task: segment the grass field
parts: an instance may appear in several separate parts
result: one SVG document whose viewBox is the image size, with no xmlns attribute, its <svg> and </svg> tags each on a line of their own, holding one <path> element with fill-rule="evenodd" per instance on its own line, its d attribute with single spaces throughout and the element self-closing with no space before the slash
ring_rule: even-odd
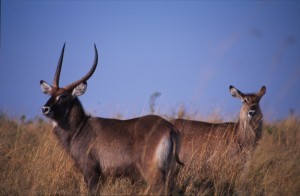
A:
<svg viewBox="0 0 300 196">
<path fill-rule="evenodd" d="M 237 165 L 235 168 L 226 166 L 237 164 L 236 160 L 229 160 L 223 161 L 218 164 L 219 172 L 215 174 L 213 179 L 200 178 L 202 168 L 193 168 L 193 165 L 188 165 L 180 169 L 175 179 L 174 195 L 244 195 L 300 195 L 300 120 L 295 117 L 291 117 L 276 123 L 265 124 L 262 139 L 253 154 L 251 159 L 247 164 L 247 170 L 241 168 Z M 3 114 L 0 117 L 0 195 L 83 195 L 88 193 L 82 176 L 78 170 L 74 167 L 73 162 L 60 146 L 52 132 L 52 127 L 51 123 L 38 119 L 28 122 L 23 119 L 13 119 Z M 107 183 L 102 189 L 101 194 L 108 195 L 125 194 L 123 195 L 141 194 L 146 188 L 146 183 L 141 180 L 133 183 L 128 179 L 123 178 Z"/>
</svg>

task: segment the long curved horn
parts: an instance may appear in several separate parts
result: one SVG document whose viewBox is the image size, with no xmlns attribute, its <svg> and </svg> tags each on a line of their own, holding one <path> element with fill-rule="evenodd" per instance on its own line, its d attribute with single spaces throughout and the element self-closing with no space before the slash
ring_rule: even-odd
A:
<svg viewBox="0 0 300 196">
<path fill-rule="evenodd" d="M 73 89 L 80 84 L 80 83 L 85 82 L 92 76 L 97 66 L 98 60 L 98 54 L 97 49 L 95 44 L 94 43 L 95 55 L 94 62 L 90 70 L 85 76 L 78 80 L 70 84 L 65 87 L 66 90 L 71 90 Z"/>
<path fill-rule="evenodd" d="M 63 61 L 64 51 L 65 47 L 65 43 L 64 43 L 61 53 L 57 66 L 55 74 L 53 81 L 53 87 L 55 87 L 59 88 L 59 81 L 61 69 Z"/>
</svg>

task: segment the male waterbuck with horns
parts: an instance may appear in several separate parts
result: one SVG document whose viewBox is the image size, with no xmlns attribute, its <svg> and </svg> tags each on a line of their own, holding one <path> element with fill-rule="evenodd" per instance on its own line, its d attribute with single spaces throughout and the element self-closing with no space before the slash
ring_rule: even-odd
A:
<svg viewBox="0 0 300 196">
<path fill-rule="evenodd" d="M 181 146 L 179 156 L 185 163 L 194 163 L 193 165 L 200 164 L 206 171 L 214 173 L 216 165 L 224 164 L 227 159 L 233 159 L 238 152 L 244 152 L 247 158 L 249 154 L 254 148 L 261 137 L 262 131 L 263 117 L 259 103 L 267 88 L 263 85 L 258 93 L 245 94 L 234 87 L 230 85 L 229 89 L 232 96 L 238 98 L 242 101 L 242 105 L 238 122 L 218 123 L 220 124 L 197 121 L 181 119 L 176 119 L 171 122 L 177 127 L 181 134 Z"/>
<path fill-rule="evenodd" d="M 82 78 L 62 88 L 58 86 L 63 59 L 65 46 L 64 44 L 60 57 L 52 85 L 48 84 L 42 80 L 40 83 L 42 92 L 51 96 L 50 98 L 42 108 L 42 113 L 53 121 L 53 130 L 55 134 L 65 150 L 69 153 L 82 173 L 89 190 L 93 194 L 99 191 L 99 183 L 100 177 L 104 183 L 107 178 L 131 175 L 137 175 L 143 177 L 147 182 L 150 189 L 150 193 L 166 193 L 163 191 L 168 191 L 169 176 L 176 161 L 180 163 L 178 156 L 179 147 L 178 136 L 178 131 L 172 124 L 160 117 L 152 115 L 126 120 L 109 119 L 92 117 L 86 114 L 78 98 L 81 95 L 85 93 L 87 86 L 87 81 L 93 74 L 97 66 L 98 58 L 97 48 L 94 45 L 95 53 L 95 57 L 94 62 L 89 72 Z"/>
</svg>

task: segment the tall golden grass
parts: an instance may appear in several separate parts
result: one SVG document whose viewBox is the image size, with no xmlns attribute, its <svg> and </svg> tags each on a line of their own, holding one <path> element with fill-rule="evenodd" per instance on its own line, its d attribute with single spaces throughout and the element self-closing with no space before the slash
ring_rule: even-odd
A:
<svg viewBox="0 0 300 196">
<path fill-rule="evenodd" d="M 300 120 L 295 117 L 290 117 L 279 122 L 265 124 L 262 138 L 256 149 L 252 154 L 251 159 L 246 163 L 246 167 L 242 167 L 238 159 L 230 159 L 223 161 L 216 165 L 218 172 L 214 174 L 214 178 L 206 178 L 204 174 L 205 167 L 190 164 L 180 168 L 176 175 L 173 193 L 175 195 L 179 195 L 183 194 L 188 195 L 300 195 Z M 78 170 L 74 167 L 73 162 L 70 158 L 62 149 L 52 132 L 52 125 L 40 119 L 29 122 L 25 122 L 18 119 L 14 119 L 2 114 L 0 117 L 0 195 L 77 195 L 87 194 L 87 190 L 82 176 Z M 146 183 L 141 180 L 133 182 L 130 179 L 122 178 L 114 181 L 110 181 L 104 185 L 101 194 L 106 195 L 130 195 L 143 193 L 146 188 Z"/>
</svg>

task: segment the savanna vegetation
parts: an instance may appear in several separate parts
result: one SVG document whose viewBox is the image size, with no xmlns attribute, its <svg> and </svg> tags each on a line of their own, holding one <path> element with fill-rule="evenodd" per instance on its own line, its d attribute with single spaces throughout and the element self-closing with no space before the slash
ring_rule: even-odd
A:
<svg viewBox="0 0 300 196">
<path fill-rule="evenodd" d="M 300 195 L 300 119 L 294 116 L 291 116 L 286 119 L 277 122 L 265 123 L 262 138 L 247 164 L 243 164 L 237 159 L 226 159 L 215 166 L 219 171 L 209 178 L 206 178 L 204 170 L 201 165 L 196 167 L 192 164 L 188 164 L 178 170 L 176 174 L 173 192 L 174 195 L 293 195 Z M 72 160 L 62 149 L 52 132 L 52 126 L 50 122 L 38 118 L 27 122 L 24 117 L 17 119 L 12 118 L 2 113 L 0 116 L 0 195 L 83 195 L 87 194 L 87 189 L 81 174 L 74 165 Z M 112 180 L 105 184 L 100 193 L 104 195 L 129 195 L 142 194 L 147 189 L 145 181 L 132 181 L 126 178 L 121 178 L 116 180 Z M 192 118 L 186 114 L 177 114 L 183 117 Z"/>
</svg>

